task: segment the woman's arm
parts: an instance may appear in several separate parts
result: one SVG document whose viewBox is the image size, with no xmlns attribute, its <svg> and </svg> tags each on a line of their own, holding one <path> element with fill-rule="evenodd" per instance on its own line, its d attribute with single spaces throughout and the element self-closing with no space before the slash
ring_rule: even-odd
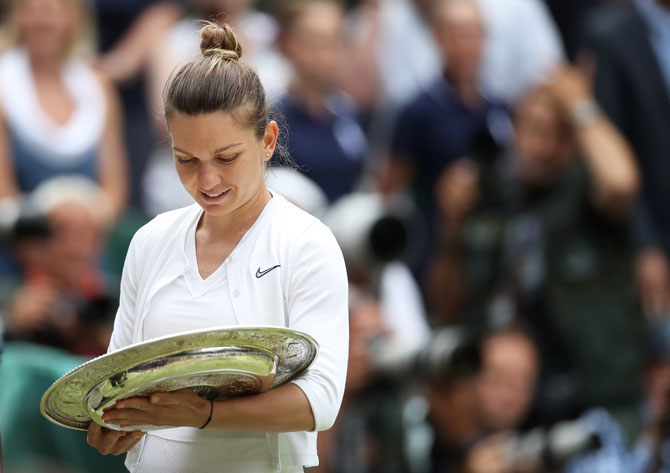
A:
<svg viewBox="0 0 670 473">
<path fill-rule="evenodd" d="M 99 178 L 100 185 L 108 197 L 110 206 L 108 218 L 103 221 L 111 222 L 121 214 L 125 209 L 128 196 L 128 176 L 126 152 L 123 139 L 121 107 L 120 101 L 114 87 L 108 80 L 101 78 L 101 82 L 105 91 L 105 95 L 107 106 L 107 114 L 105 127 L 99 148 L 100 157 Z"/>
<path fill-rule="evenodd" d="M 129 398 L 118 402 L 114 408 L 103 415 L 103 419 L 106 423 L 123 427 L 139 425 L 174 426 L 183 426 L 199 428 L 206 424 L 209 429 L 213 428 L 254 432 L 282 432 L 314 430 L 315 424 L 309 402 L 300 388 L 293 384 L 288 384 L 264 393 L 214 402 L 211 420 L 207 423 L 210 412 L 210 401 L 202 398 L 193 391 L 185 389 L 169 393 L 154 394 L 150 397 Z"/>
<path fill-rule="evenodd" d="M 165 31 L 177 21 L 181 15 L 181 10 L 177 3 L 169 2 L 159 2 L 147 7 L 133 23 L 126 34 L 106 53 L 100 58 L 97 65 L 109 78 L 117 83 L 125 82 L 140 74 L 147 63 L 151 53 L 162 37 Z"/>
<path fill-rule="evenodd" d="M 13 168 L 11 153 L 8 136 L 7 127 L 4 116 L 1 102 L 0 105 L 0 199 L 17 195 L 19 192 L 17 183 L 15 179 L 15 172 Z"/>
</svg>

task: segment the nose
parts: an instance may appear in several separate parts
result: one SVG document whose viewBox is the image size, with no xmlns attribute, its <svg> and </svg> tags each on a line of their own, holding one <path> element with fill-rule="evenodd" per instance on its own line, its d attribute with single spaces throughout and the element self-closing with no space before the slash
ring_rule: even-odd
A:
<svg viewBox="0 0 670 473">
<path fill-rule="evenodd" d="M 212 190 L 219 184 L 221 183 L 221 177 L 213 164 L 207 162 L 203 162 L 200 167 L 198 178 L 198 183 L 200 188 L 205 191 Z"/>
</svg>

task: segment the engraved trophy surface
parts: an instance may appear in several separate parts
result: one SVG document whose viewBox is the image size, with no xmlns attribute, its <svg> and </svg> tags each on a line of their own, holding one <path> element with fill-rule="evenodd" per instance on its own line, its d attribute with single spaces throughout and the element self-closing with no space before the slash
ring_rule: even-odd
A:
<svg viewBox="0 0 670 473">
<path fill-rule="evenodd" d="M 288 328 L 261 326 L 234 326 L 192 331 L 141 342 L 91 360 L 76 368 L 59 379 L 43 395 L 40 408 L 43 415 L 49 420 L 61 426 L 86 431 L 91 420 L 107 428 L 119 430 L 117 426 L 106 425 L 101 418 L 104 410 L 124 398 L 147 396 L 157 392 L 168 392 L 186 388 L 192 389 L 203 398 L 214 400 L 263 392 L 289 382 L 305 370 L 318 354 L 318 343 L 308 335 Z M 142 426 L 142 430 L 152 430 L 160 427 Z"/>
</svg>

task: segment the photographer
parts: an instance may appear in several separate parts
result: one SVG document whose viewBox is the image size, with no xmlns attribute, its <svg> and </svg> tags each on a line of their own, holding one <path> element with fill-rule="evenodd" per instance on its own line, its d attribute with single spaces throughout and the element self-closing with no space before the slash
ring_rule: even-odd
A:
<svg viewBox="0 0 670 473">
<path fill-rule="evenodd" d="M 588 425 L 580 420 L 563 422 L 547 427 L 538 427 L 526 431 L 523 426 L 533 401 L 540 362 L 538 349 L 534 340 L 525 329 L 519 326 L 510 326 L 489 331 L 477 340 L 469 342 L 462 340 L 451 350 L 438 350 L 440 335 L 434 337 L 427 351 L 442 352 L 442 356 L 423 356 L 427 360 L 441 359 L 442 370 L 432 370 L 437 376 L 424 376 L 424 383 L 429 409 L 429 420 L 434 436 L 430 472 L 435 473 L 541 473 L 558 472 L 572 457 L 599 446 L 599 441 Z M 425 373 L 425 367 L 436 364 L 423 361 L 421 371 Z"/>
<path fill-rule="evenodd" d="M 111 318 L 116 307 L 106 295 L 104 276 L 100 268 L 102 238 L 96 218 L 96 207 L 92 204 L 100 194 L 99 187 L 91 181 L 77 177 L 59 177 L 46 181 L 27 197 L 12 229 L 8 229 L 14 252 L 23 267 L 21 279 L 5 277 L 0 282 L 0 303 L 7 339 L 30 342 L 62 348 L 79 355 L 97 356 L 105 352 L 111 332 Z"/>
<path fill-rule="evenodd" d="M 481 366 L 470 363 L 471 370 L 466 370 L 462 355 L 453 355 L 447 371 L 439 378 L 428 379 L 426 394 L 429 406 L 429 419 L 435 434 L 435 441 L 432 452 L 432 473 L 487 473 L 542 472 L 541 468 L 521 469 L 526 460 L 515 457 L 514 446 L 515 430 L 519 428 L 529 409 L 534 396 L 536 379 L 539 367 L 539 358 L 535 343 L 526 332 L 518 328 L 511 327 L 486 334 L 479 343 Z M 459 348 L 464 354 L 465 348 Z"/>
<path fill-rule="evenodd" d="M 484 338 L 481 348 L 482 352 L 482 368 L 477 385 L 479 402 L 478 419 L 484 438 L 473 446 L 466 457 L 465 468 L 466 473 L 491 473 L 519 471 L 514 458 L 511 454 L 512 431 L 520 427 L 534 398 L 537 378 L 539 370 L 539 353 L 534 340 L 521 328 L 507 328 L 490 334 Z"/>
<path fill-rule="evenodd" d="M 500 325 L 519 318 L 532 329 L 539 342 L 543 363 L 539 386 L 538 422 L 549 423 L 578 414 L 585 408 L 601 405 L 611 410 L 632 436 L 640 426 L 632 420 L 640 390 L 641 357 L 640 347 L 643 322 L 632 277 L 632 254 L 628 218 L 638 188 L 638 175 L 629 146 L 594 103 L 587 74 L 575 67 L 565 66 L 556 71 L 551 82 L 532 91 L 520 102 L 515 115 L 515 146 L 505 154 L 489 161 L 474 156 L 447 169 L 438 183 L 437 201 L 442 213 L 440 246 L 434 255 L 430 290 L 431 308 L 448 307 L 448 312 L 433 311 L 437 320 Z"/>
</svg>

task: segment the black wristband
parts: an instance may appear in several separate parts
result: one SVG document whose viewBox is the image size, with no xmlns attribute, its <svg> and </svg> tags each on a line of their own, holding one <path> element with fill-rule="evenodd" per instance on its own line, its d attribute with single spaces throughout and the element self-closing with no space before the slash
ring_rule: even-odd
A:
<svg viewBox="0 0 670 473">
<path fill-rule="evenodd" d="M 212 418 L 213 410 L 213 402 L 210 398 L 210 412 L 207 420 L 206 421 L 199 429 L 204 429 L 210 422 Z"/>
</svg>

